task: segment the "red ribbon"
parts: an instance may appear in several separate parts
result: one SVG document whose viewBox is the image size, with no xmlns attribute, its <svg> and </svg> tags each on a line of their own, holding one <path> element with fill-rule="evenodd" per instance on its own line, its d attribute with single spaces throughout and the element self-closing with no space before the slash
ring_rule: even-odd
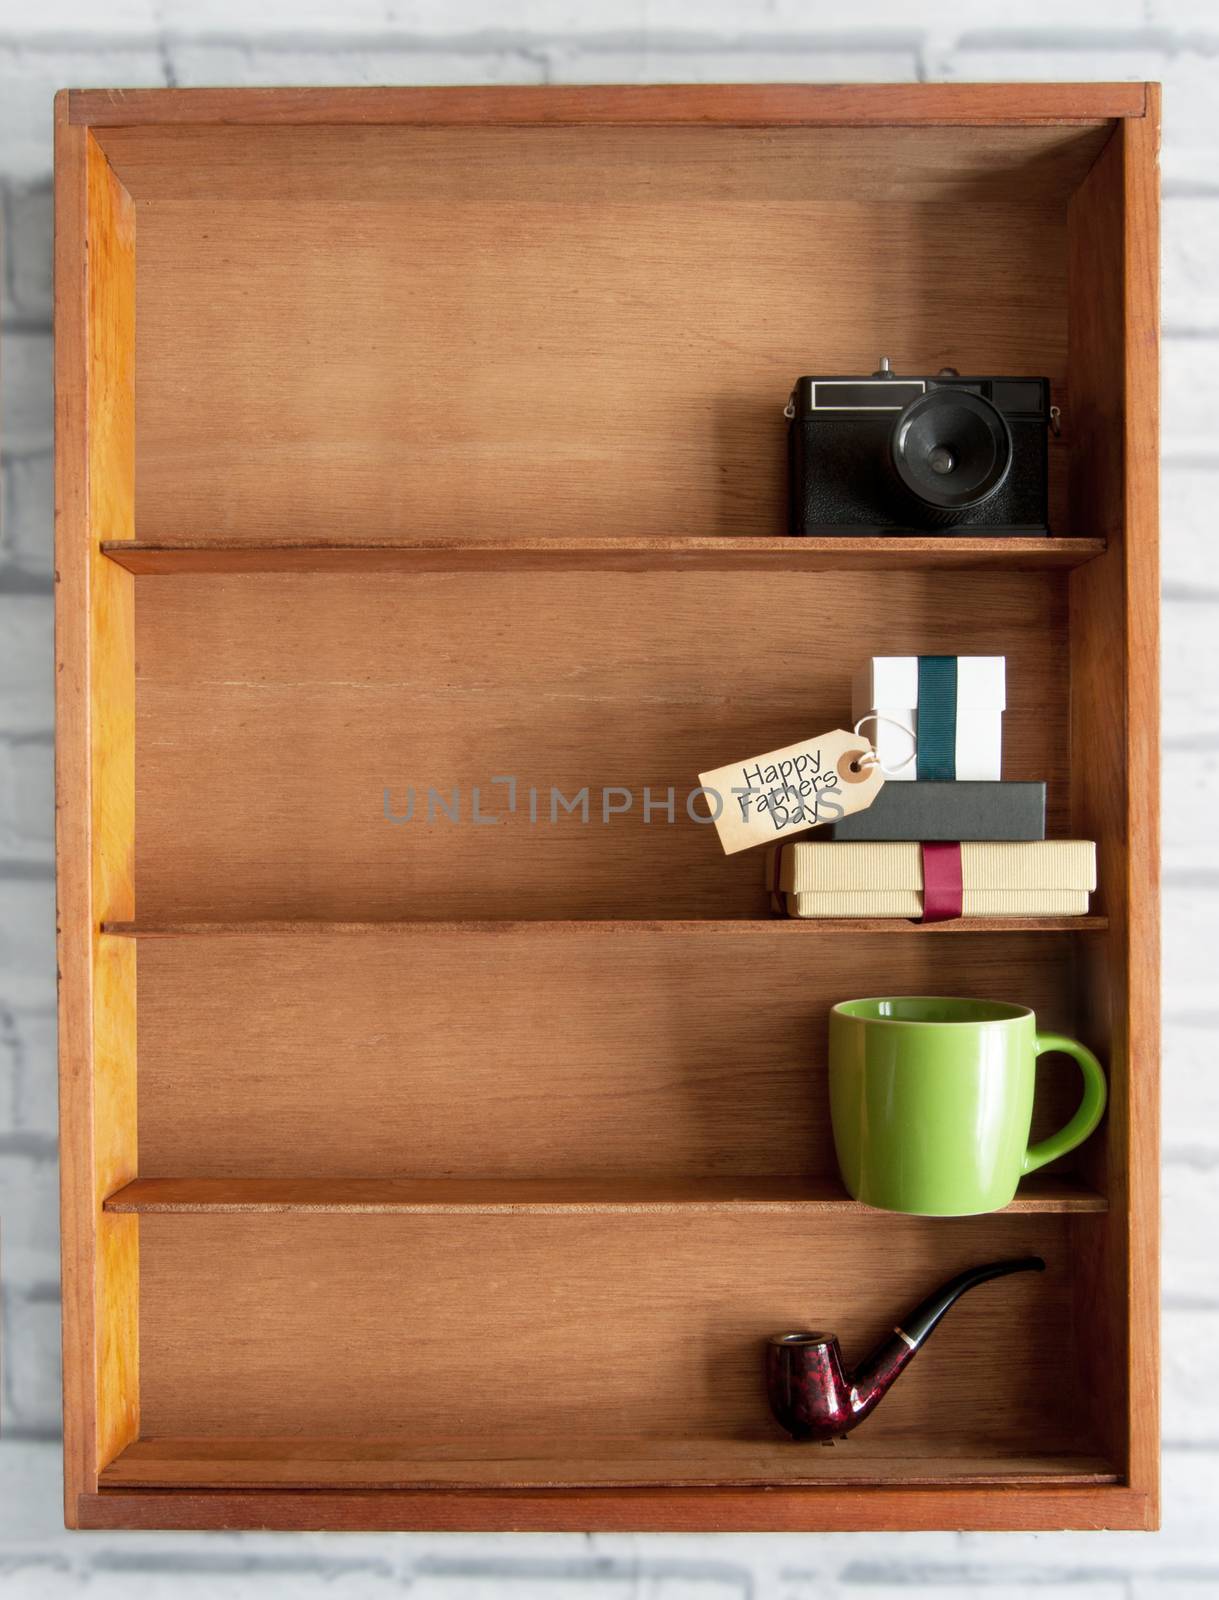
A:
<svg viewBox="0 0 1219 1600">
<path fill-rule="evenodd" d="M 963 910 L 963 895 L 961 849 L 959 842 L 923 842 L 921 846 L 924 884 L 922 922 L 937 922 L 961 917 Z"/>
</svg>

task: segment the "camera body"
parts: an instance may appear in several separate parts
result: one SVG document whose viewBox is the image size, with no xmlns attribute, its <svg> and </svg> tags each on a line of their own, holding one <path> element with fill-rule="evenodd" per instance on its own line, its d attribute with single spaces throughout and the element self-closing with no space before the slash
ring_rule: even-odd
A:
<svg viewBox="0 0 1219 1600">
<path fill-rule="evenodd" d="M 878 371 L 866 376 L 799 377 L 789 402 L 790 532 L 796 535 L 845 535 L 935 532 L 969 534 L 1047 534 L 1047 435 L 1051 420 L 1049 380 L 1029 377 L 962 377 L 951 368 L 929 377 L 896 377 L 883 357 Z"/>
</svg>

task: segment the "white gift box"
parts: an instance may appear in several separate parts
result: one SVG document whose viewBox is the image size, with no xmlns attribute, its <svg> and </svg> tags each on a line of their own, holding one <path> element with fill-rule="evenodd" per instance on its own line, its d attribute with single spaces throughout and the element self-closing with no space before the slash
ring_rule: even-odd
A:
<svg viewBox="0 0 1219 1600">
<path fill-rule="evenodd" d="M 915 781 L 919 776 L 917 758 L 918 736 L 919 657 L 872 657 L 854 676 L 852 688 L 852 721 L 875 717 L 861 729 L 875 746 L 888 781 Z M 1005 657 L 956 657 L 955 780 L 998 781 L 1001 777 L 1002 749 L 1002 716 L 1005 704 Z"/>
</svg>

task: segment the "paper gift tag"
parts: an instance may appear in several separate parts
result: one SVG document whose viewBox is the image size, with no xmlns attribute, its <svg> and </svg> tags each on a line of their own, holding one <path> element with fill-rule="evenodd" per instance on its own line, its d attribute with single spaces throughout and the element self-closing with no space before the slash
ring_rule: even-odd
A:
<svg viewBox="0 0 1219 1600">
<path fill-rule="evenodd" d="M 704 773 L 699 776 L 724 853 L 729 854 L 777 840 L 864 809 L 872 803 L 885 780 L 878 764 L 860 764 L 863 757 L 875 757 L 869 742 L 858 734 L 838 729 L 769 753 Z"/>
</svg>

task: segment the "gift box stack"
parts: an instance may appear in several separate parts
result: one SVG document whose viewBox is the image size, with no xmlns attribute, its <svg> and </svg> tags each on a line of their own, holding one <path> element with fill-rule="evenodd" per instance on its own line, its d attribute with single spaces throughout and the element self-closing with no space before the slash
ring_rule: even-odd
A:
<svg viewBox="0 0 1219 1600">
<path fill-rule="evenodd" d="M 1088 841 L 1045 840 L 1045 783 L 1002 781 L 1002 720 L 1006 702 L 1004 657 L 871 657 L 853 683 L 853 719 L 873 744 L 887 780 L 870 806 L 820 830 L 811 838 L 775 847 L 767 864 L 775 909 L 798 918 L 902 917 L 936 922 L 959 917 L 1020 917 L 1084 915 L 1095 883 L 1095 845 Z"/>
</svg>

